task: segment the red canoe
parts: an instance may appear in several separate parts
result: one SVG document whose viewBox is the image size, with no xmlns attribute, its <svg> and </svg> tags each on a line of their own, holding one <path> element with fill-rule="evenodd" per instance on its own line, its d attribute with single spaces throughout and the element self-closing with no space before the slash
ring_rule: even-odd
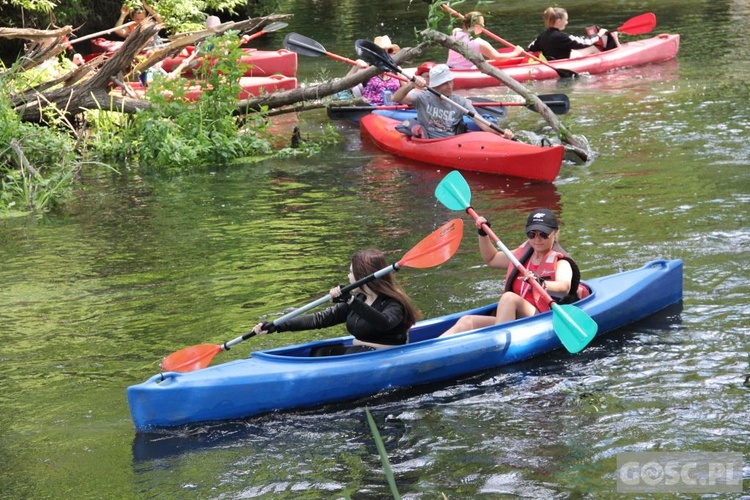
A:
<svg viewBox="0 0 750 500">
<path fill-rule="evenodd" d="M 243 87 L 238 99 L 245 99 L 284 90 L 291 90 L 297 87 L 297 78 L 280 75 L 274 75 L 269 77 L 244 77 L 240 78 L 240 86 Z M 204 89 L 201 85 L 193 84 L 188 87 L 185 98 L 189 101 L 196 101 Z M 145 90 L 140 82 L 132 82 L 127 85 L 135 92 L 138 97 L 142 98 L 145 94 Z M 121 95 L 123 90 L 118 87 L 113 90 Z"/>
<path fill-rule="evenodd" d="M 675 58 L 679 50 L 680 34 L 662 34 L 651 38 L 624 43 L 617 49 L 577 58 L 550 61 L 549 64 L 555 68 L 569 70 L 578 73 L 598 74 L 613 70 L 666 61 Z M 532 80 L 555 79 L 560 77 L 554 69 L 536 62 L 525 63 L 526 57 L 520 57 L 493 64 L 518 82 Z M 487 87 L 499 85 L 500 81 L 476 69 L 452 70 L 454 77 L 454 89 Z M 408 68 L 403 71 L 412 76 L 417 68 Z"/>
<path fill-rule="evenodd" d="M 417 139 L 404 135 L 394 128 L 402 122 L 379 115 L 371 114 L 360 118 L 361 134 L 369 136 L 378 147 L 395 155 L 435 165 L 463 170 L 490 173 L 543 181 L 552 182 L 557 176 L 561 167 L 564 154 L 564 146 L 541 147 L 515 141 L 510 141 L 490 132 L 472 132 L 441 139 Z"/>
<path fill-rule="evenodd" d="M 296 76 L 297 70 L 297 53 L 285 49 L 281 49 L 273 51 L 264 51 L 251 48 L 242 48 L 245 55 L 241 57 L 239 62 L 247 67 L 244 76 L 269 76 L 278 74 L 291 77 Z M 194 45 L 185 48 L 186 53 L 180 56 L 164 59 L 162 63 L 162 67 L 165 71 L 170 72 L 174 70 L 183 60 L 191 55 L 195 49 Z M 183 73 L 184 76 L 192 76 L 203 63 L 198 56 Z"/>
</svg>

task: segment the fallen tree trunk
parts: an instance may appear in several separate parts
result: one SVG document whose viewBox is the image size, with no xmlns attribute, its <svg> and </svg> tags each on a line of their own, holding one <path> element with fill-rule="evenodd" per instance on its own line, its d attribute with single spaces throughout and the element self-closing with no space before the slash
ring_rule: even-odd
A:
<svg viewBox="0 0 750 500">
<path fill-rule="evenodd" d="M 133 62 L 138 54 L 142 52 L 162 27 L 147 20 L 140 24 L 135 31 L 128 36 L 120 49 L 107 59 L 97 58 L 52 81 L 43 83 L 11 96 L 10 100 L 17 114 L 25 121 L 42 123 L 46 110 L 54 107 L 69 115 L 76 115 L 88 109 L 104 109 L 128 113 L 133 113 L 149 107 L 149 101 L 125 98 L 108 94 L 112 83 L 124 81 L 126 76 L 136 71 L 142 71 L 159 62 L 170 55 L 176 54 L 185 47 L 197 43 L 210 36 L 233 30 L 243 33 L 252 33 L 260 30 L 269 23 L 288 18 L 292 15 L 271 15 L 238 22 L 228 22 L 210 30 L 205 30 L 185 35 L 176 35 L 174 40 L 162 48 L 151 52 L 148 58 L 133 68 Z M 61 39 L 72 32 L 71 26 L 56 30 L 21 30 L 6 28 L 0 29 L 0 38 L 23 38 L 34 40 L 56 39 L 51 43 L 39 49 L 36 44 L 32 52 L 23 56 L 19 64 L 7 71 L 24 71 L 62 53 L 66 48 Z"/>
<path fill-rule="evenodd" d="M 237 109 L 238 115 L 260 111 L 265 105 L 268 109 L 274 109 L 309 101 L 318 102 L 322 99 L 342 91 L 347 90 L 367 81 L 374 76 L 383 72 L 374 66 L 349 76 L 320 83 L 316 85 L 304 86 L 292 90 L 274 93 L 244 100 L 239 102 Z M 414 48 L 403 49 L 393 58 L 397 62 L 414 58 L 422 54 L 424 48 L 430 46 L 426 42 Z M 287 112 L 296 112 L 293 108 Z M 325 107 L 321 104 L 315 108 Z M 281 114 L 280 110 L 274 114 Z"/>
</svg>

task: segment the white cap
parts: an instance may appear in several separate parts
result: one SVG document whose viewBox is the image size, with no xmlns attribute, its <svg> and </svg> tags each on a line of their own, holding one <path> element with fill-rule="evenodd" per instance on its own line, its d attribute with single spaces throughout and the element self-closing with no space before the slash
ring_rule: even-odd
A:
<svg viewBox="0 0 750 500">
<path fill-rule="evenodd" d="M 429 86 L 433 88 L 437 87 L 443 84 L 454 80 L 454 76 L 446 64 L 438 64 L 430 69 L 429 74 Z"/>
</svg>

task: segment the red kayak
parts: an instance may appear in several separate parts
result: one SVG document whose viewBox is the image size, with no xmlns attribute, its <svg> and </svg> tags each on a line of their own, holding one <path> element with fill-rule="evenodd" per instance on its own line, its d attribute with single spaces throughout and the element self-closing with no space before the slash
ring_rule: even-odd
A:
<svg viewBox="0 0 750 500">
<path fill-rule="evenodd" d="M 551 182 L 556 178 L 560 170 L 564 154 L 564 146 L 542 147 L 505 139 L 493 133 L 478 131 L 440 139 L 417 139 L 405 135 L 394 128 L 402 122 L 375 114 L 374 113 L 360 118 L 360 128 L 363 135 L 368 135 L 379 148 L 395 155 L 443 167 L 504 175 L 542 181 Z"/>
<path fill-rule="evenodd" d="M 278 74 L 291 77 L 297 76 L 297 53 L 284 49 L 272 51 L 264 51 L 251 48 L 244 48 L 240 50 L 246 53 L 240 59 L 239 63 L 247 67 L 244 76 L 269 76 Z M 179 56 L 163 59 L 162 68 L 168 72 L 172 71 L 195 51 L 195 46 L 188 46 Z M 193 76 L 203 62 L 199 56 L 193 61 L 183 73 L 184 76 Z"/>
<path fill-rule="evenodd" d="M 240 78 L 240 86 L 243 87 L 238 99 L 246 99 L 264 94 L 269 94 L 277 91 L 290 90 L 297 88 L 297 78 L 280 75 L 274 75 L 269 77 L 244 77 Z M 205 88 L 198 84 L 193 84 L 188 87 L 185 97 L 186 101 L 196 101 Z M 145 94 L 145 90 L 141 83 L 137 82 L 130 82 L 128 85 L 135 93 L 139 98 L 143 98 Z M 118 87 L 113 90 L 121 95 L 123 90 Z"/>
<path fill-rule="evenodd" d="M 567 70 L 582 74 L 599 74 L 613 70 L 666 61 L 675 58 L 679 50 L 680 34 L 662 34 L 651 38 L 624 43 L 615 49 L 578 58 L 554 60 L 547 63 L 552 67 L 563 70 Z M 526 57 L 521 56 L 507 61 L 491 62 L 491 64 L 519 82 L 560 78 L 554 69 L 534 61 L 528 62 Z M 501 83 L 495 78 L 484 73 L 477 69 L 453 69 L 454 79 L 454 89 L 475 88 L 496 86 Z M 415 73 L 416 68 L 408 68 L 403 71 L 410 76 Z M 512 49 L 504 49 L 499 52 L 508 51 Z"/>
</svg>

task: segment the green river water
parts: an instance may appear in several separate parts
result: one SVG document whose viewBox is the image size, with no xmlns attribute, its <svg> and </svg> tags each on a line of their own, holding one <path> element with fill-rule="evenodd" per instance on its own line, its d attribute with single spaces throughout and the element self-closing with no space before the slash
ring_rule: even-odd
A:
<svg viewBox="0 0 750 500">
<path fill-rule="evenodd" d="M 560 215 L 563 245 L 574 255 L 586 278 L 638 267 L 655 258 L 684 259 L 684 303 L 594 342 L 578 356 L 559 351 L 532 361 L 433 386 L 395 392 L 344 404 L 144 435 L 134 431 L 125 396 L 126 388 L 156 374 L 161 357 L 189 345 L 222 342 L 242 334 L 259 320 L 276 317 L 319 296 L 346 278 L 350 254 L 358 248 L 379 247 L 396 259 L 444 221 L 462 214 L 448 212 L 432 195 L 446 171 L 396 159 L 361 141 L 357 128 L 335 122 L 342 141 L 317 157 L 270 161 L 172 178 L 84 173 L 84 187 L 66 214 L 0 221 L 0 493 L 7 498 L 388 498 L 390 493 L 363 409 L 369 407 L 383 436 L 399 489 L 406 498 L 615 498 L 617 457 L 623 451 L 735 452 L 745 454 L 745 495 L 750 495 L 748 375 L 750 276 L 748 206 L 750 199 L 750 62 L 750 7 L 746 1 L 625 1 L 619 2 L 566 2 L 573 32 L 593 23 L 613 27 L 641 12 L 656 12 L 659 31 L 682 34 L 677 61 L 569 81 L 528 84 L 538 93 L 565 92 L 571 99 L 571 113 L 563 119 L 591 142 L 598 155 L 589 166 L 565 165 L 555 184 L 537 184 L 495 176 L 466 173 L 475 206 L 510 247 L 522 241 L 524 220 L 531 209 L 546 205 Z M 331 52 L 354 58 L 353 40 L 387 34 L 402 46 L 412 45 L 414 28 L 423 29 L 428 8 L 423 2 L 299 1 L 281 1 L 277 12 L 295 13 L 288 29 L 317 39 Z M 501 291 L 501 276 L 484 268 L 471 230 L 454 259 L 434 270 L 403 270 L 398 276 L 426 317 L 431 317 L 494 301 Z M 542 1 L 483 4 L 489 29 L 525 45 L 541 30 Z M 214 359 L 214 364 L 244 357 L 251 351 L 341 335 L 342 329 L 256 337 Z M 299 58 L 301 81 L 346 73 L 347 67 L 328 58 Z M 530 110 L 510 109 L 509 126 L 543 133 L 545 123 Z M 303 136 L 314 136 L 327 121 L 322 111 L 300 117 Z M 266 47 L 279 47 L 285 31 L 264 40 Z M 493 97 L 507 94 L 500 87 L 474 92 Z M 291 137 L 290 122 L 279 129 Z M 465 13 L 475 5 L 456 6 Z"/>
</svg>

